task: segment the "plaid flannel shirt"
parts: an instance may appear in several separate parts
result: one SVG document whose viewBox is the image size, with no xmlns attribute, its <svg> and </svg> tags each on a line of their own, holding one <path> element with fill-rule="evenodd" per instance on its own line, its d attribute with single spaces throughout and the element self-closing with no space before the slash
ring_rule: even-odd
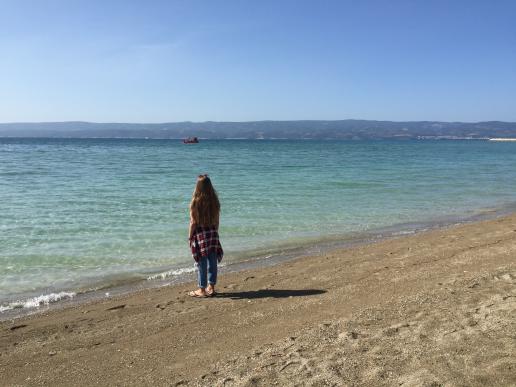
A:
<svg viewBox="0 0 516 387">
<path fill-rule="evenodd" d="M 206 227 L 198 226 L 195 230 L 193 235 L 189 242 L 193 258 L 197 262 L 199 262 L 200 258 L 207 256 L 211 253 L 216 253 L 217 255 L 218 262 L 222 261 L 223 254 L 223 250 L 219 239 L 219 235 L 217 229 L 213 227 Z"/>
</svg>

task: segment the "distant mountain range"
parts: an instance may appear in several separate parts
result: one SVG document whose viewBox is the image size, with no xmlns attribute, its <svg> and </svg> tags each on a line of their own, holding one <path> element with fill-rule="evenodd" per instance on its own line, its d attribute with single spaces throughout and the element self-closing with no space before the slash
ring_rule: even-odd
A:
<svg viewBox="0 0 516 387">
<path fill-rule="evenodd" d="M 400 122 L 388 121 L 356 120 L 344 120 L 264 121 L 242 122 L 178 122 L 153 124 L 70 122 L 16 123 L 0 123 L 0 137 L 42 137 L 65 138 L 161 138 L 169 139 L 196 136 L 202 139 L 226 139 L 233 138 L 256 139 L 385 139 L 393 138 L 406 139 L 463 139 L 500 138 L 516 138 L 516 123 L 495 121 L 471 123 L 459 122 L 415 121 Z"/>
</svg>

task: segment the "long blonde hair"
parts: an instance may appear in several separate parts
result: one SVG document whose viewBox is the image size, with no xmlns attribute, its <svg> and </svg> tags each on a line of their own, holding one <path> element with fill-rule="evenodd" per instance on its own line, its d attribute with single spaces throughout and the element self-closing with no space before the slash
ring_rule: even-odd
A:
<svg viewBox="0 0 516 387">
<path fill-rule="evenodd" d="M 197 183 L 192 195 L 192 199 L 190 205 L 190 210 L 192 221 L 197 225 L 206 227 L 213 226 L 218 228 L 220 212 L 220 204 L 217 193 L 214 188 L 208 175 L 199 175 L 197 179 Z"/>
</svg>

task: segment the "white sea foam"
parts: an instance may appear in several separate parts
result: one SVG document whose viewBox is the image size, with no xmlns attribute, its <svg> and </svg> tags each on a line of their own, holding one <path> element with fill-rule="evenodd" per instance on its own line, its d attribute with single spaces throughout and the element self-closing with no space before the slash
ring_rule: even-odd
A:
<svg viewBox="0 0 516 387">
<path fill-rule="evenodd" d="M 162 280 L 167 278 L 184 274 L 193 272 L 197 269 L 194 267 L 190 268 L 185 268 L 173 270 L 168 271 L 152 275 L 147 278 L 147 280 Z"/>
<path fill-rule="evenodd" d="M 36 308 L 65 299 L 71 299 L 75 297 L 77 293 L 71 292 L 61 292 L 57 293 L 52 293 L 31 298 L 24 300 L 20 300 L 8 303 L 7 305 L 0 305 L 0 313 L 10 310 L 14 309 L 29 308 Z"/>
<path fill-rule="evenodd" d="M 394 236 L 399 236 L 415 234 L 416 231 L 414 230 L 402 230 L 391 233 Z"/>
</svg>

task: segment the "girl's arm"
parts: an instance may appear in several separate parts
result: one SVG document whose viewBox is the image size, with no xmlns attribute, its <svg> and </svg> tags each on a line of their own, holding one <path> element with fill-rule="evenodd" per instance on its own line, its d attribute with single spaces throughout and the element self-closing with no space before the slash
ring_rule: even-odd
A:
<svg viewBox="0 0 516 387">
<path fill-rule="evenodd" d="M 190 216 L 189 233 L 189 240 L 191 240 L 193 236 L 196 226 L 196 224 L 193 219 L 191 210 L 190 212 Z"/>
</svg>

